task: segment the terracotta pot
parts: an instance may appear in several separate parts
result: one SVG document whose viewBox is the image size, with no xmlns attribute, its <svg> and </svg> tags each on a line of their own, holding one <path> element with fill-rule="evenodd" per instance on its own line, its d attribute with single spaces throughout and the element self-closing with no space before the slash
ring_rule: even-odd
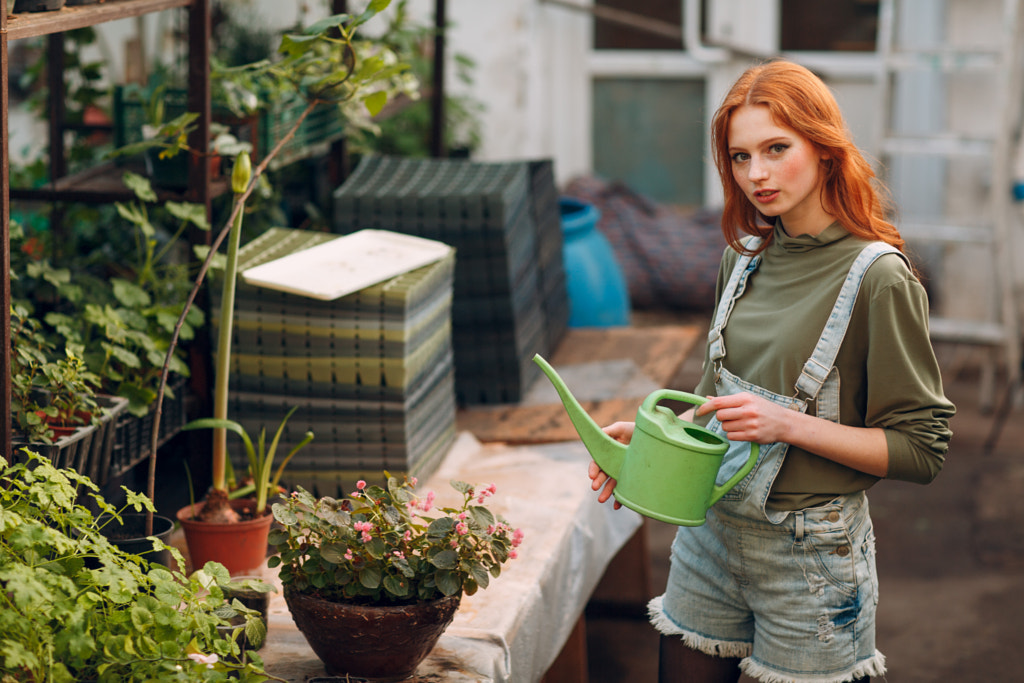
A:
<svg viewBox="0 0 1024 683">
<path fill-rule="evenodd" d="M 273 520 L 269 506 L 263 516 L 238 522 L 225 524 L 204 522 L 193 519 L 195 512 L 201 509 L 202 503 L 183 507 L 177 512 L 176 517 L 183 527 L 193 570 L 202 568 L 208 560 L 219 562 L 232 574 L 251 572 L 262 567 L 266 560 L 269 530 Z M 254 509 L 256 501 L 249 499 L 228 501 L 232 508 L 239 513 Z"/>
<path fill-rule="evenodd" d="M 452 621 L 461 601 L 461 595 L 403 606 L 371 606 L 332 602 L 284 588 L 284 596 L 296 626 L 303 634 L 316 655 L 324 662 L 327 673 L 333 676 L 349 675 L 376 682 L 401 681 L 411 677 L 420 663 L 430 652 L 443 632 Z"/>
</svg>

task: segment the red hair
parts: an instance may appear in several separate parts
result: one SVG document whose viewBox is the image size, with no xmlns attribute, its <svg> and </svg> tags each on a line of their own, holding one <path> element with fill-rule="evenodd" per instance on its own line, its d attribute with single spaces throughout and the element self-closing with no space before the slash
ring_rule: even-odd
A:
<svg viewBox="0 0 1024 683">
<path fill-rule="evenodd" d="M 744 105 L 766 105 L 775 124 L 793 129 L 821 153 L 822 205 L 849 233 L 867 240 L 881 240 L 902 250 L 905 242 L 888 218 L 892 206 L 887 191 L 878 184 L 874 171 L 854 143 L 833 95 L 826 85 L 805 67 L 786 61 L 774 61 L 754 66 L 745 71 L 732 87 L 714 116 L 711 129 L 713 152 L 725 195 L 722 229 L 727 242 L 737 250 L 744 251 L 740 243 L 741 232 L 766 238 L 758 252 L 766 248 L 772 234 L 772 219 L 760 213 L 733 179 L 729 149 L 728 132 L 733 113 Z"/>
</svg>

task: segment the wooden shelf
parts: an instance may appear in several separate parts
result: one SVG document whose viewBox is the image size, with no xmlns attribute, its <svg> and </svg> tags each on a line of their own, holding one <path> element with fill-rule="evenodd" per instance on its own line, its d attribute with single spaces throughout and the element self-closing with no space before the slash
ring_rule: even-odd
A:
<svg viewBox="0 0 1024 683">
<path fill-rule="evenodd" d="M 10 188 L 10 199 L 34 201 L 70 201 L 88 203 L 106 203 L 118 201 L 129 201 L 135 198 L 135 193 L 125 186 L 121 178 L 124 171 L 133 171 L 145 176 L 145 169 L 138 165 L 117 166 L 111 161 L 90 168 L 79 173 L 61 178 L 55 182 L 32 188 Z M 154 190 L 157 194 L 160 201 L 191 201 L 186 193 L 167 190 L 154 186 Z M 211 199 L 228 191 L 228 178 L 219 177 L 210 181 L 209 192 Z"/>
<path fill-rule="evenodd" d="M 102 0 L 97 4 L 81 6 L 67 6 L 59 10 L 44 12 L 21 13 L 9 15 L 6 19 L 6 33 L 9 40 L 14 40 L 63 32 L 120 19 L 134 17 L 175 8 L 187 7 L 193 4 L 193 0 Z"/>
</svg>

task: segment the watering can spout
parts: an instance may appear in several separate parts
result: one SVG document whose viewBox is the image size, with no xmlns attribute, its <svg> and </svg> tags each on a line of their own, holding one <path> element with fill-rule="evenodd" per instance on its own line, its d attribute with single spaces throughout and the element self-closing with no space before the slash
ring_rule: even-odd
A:
<svg viewBox="0 0 1024 683">
<path fill-rule="evenodd" d="M 618 478 L 628 447 L 606 434 L 584 409 L 552 366 L 537 353 L 532 359 L 547 376 L 555 388 L 570 418 L 584 445 L 600 468 L 612 478 Z"/>
</svg>

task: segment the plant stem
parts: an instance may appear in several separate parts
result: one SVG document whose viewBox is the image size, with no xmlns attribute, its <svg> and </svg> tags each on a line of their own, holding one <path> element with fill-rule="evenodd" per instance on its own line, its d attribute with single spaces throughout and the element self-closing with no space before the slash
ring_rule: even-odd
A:
<svg viewBox="0 0 1024 683">
<path fill-rule="evenodd" d="M 221 301 L 220 322 L 216 360 L 213 417 L 219 419 L 227 419 L 231 345 L 237 272 L 238 253 L 244 212 L 240 210 L 236 214 L 228 237 L 227 258 Z M 214 428 L 213 433 L 212 485 L 215 490 L 226 491 L 225 477 L 227 453 L 227 431 L 223 428 Z"/>
</svg>

